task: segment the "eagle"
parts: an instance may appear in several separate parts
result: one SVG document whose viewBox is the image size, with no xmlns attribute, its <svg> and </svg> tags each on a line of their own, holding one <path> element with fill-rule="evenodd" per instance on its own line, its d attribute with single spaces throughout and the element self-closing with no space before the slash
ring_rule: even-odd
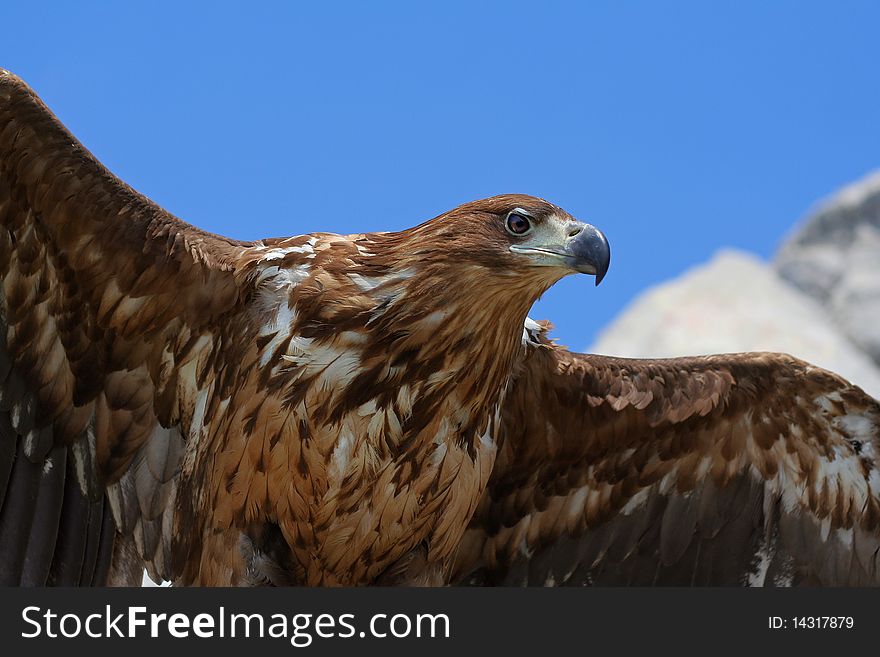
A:
<svg viewBox="0 0 880 657">
<path fill-rule="evenodd" d="M 526 317 L 536 299 L 563 276 L 581 272 L 601 280 L 609 267 L 610 249 L 604 234 L 543 199 L 509 194 L 471 202 L 403 231 L 346 235 L 319 233 L 246 242 L 213 235 L 185 223 L 117 179 L 80 144 L 21 79 L 3 70 L 0 74 L 0 583 L 8 585 L 134 585 L 147 573 L 178 585 L 329 586 L 391 585 L 872 585 L 880 583 L 880 404 L 839 376 L 785 354 L 753 353 L 656 360 L 634 360 L 570 352 L 549 338 L 549 325 Z"/>
</svg>

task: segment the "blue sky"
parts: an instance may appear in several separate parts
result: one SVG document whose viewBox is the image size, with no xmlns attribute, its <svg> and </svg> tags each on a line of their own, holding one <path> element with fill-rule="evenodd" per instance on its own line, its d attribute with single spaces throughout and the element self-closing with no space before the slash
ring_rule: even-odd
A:
<svg viewBox="0 0 880 657">
<path fill-rule="evenodd" d="M 521 192 L 543 196 L 605 231 L 613 248 L 612 268 L 601 288 L 585 277 L 570 277 L 548 292 L 531 314 L 554 321 L 561 342 L 580 349 L 640 291 L 709 258 L 720 246 L 735 246 L 769 257 L 785 234 L 816 200 L 880 165 L 880 2 L 653 2 L 446 3 L 234 3 L 5 3 L 3 18 L 0 64 L 25 78 L 82 142 L 123 179 L 179 216 L 206 229 L 244 239 L 326 230 L 338 232 L 403 229 L 468 200 L 498 193 Z"/>
</svg>

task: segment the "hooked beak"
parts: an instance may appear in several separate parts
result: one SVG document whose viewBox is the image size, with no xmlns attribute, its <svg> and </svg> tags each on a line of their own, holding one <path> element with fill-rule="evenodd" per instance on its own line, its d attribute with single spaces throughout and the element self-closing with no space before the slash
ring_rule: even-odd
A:
<svg viewBox="0 0 880 657">
<path fill-rule="evenodd" d="M 581 224 L 581 230 L 567 240 L 564 249 L 565 256 L 564 261 L 568 266 L 578 272 L 595 275 L 595 283 L 597 287 L 606 274 L 609 267 L 611 254 L 609 244 L 603 233 L 590 224 Z"/>
<path fill-rule="evenodd" d="M 610 265 L 610 247 L 604 234 L 592 225 L 573 221 L 566 226 L 566 235 L 562 244 L 535 245 L 525 244 L 517 244 L 509 247 L 512 252 L 530 256 L 535 265 L 544 266 L 562 266 L 576 272 L 595 275 L 596 286 L 602 281 Z"/>
</svg>

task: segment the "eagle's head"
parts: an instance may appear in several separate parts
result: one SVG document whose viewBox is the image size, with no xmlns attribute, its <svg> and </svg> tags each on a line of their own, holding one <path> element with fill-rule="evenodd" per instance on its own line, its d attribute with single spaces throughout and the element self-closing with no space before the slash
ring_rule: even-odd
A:
<svg viewBox="0 0 880 657">
<path fill-rule="evenodd" d="M 500 195 L 462 205 L 429 223 L 438 224 L 438 229 L 450 238 L 451 256 L 482 263 L 501 272 L 555 282 L 567 274 L 582 273 L 594 275 L 597 285 L 606 274 L 610 261 L 610 247 L 603 233 L 593 226 L 577 220 L 564 210 L 542 199 L 525 195 Z M 449 236 L 448 227 L 461 227 L 459 236 Z"/>
<path fill-rule="evenodd" d="M 466 279 L 503 294 L 503 289 L 519 290 L 535 298 L 561 278 L 572 273 L 594 274 L 597 285 L 606 274 L 610 261 L 610 247 L 604 235 L 595 227 L 577 220 L 564 210 L 540 198 L 513 194 L 496 196 L 464 204 L 416 227 L 398 234 L 405 237 L 402 244 L 413 264 L 425 266 L 432 264 L 441 266 L 449 272 L 446 277 L 450 284 L 467 284 Z"/>
</svg>

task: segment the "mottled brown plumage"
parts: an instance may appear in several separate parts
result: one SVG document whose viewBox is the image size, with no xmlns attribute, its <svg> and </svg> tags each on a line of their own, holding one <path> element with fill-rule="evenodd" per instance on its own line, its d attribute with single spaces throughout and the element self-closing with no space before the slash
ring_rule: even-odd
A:
<svg viewBox="0 0 880 657">
<path fill-rule="evenodd" d="M 877 583 L 878 404 L 842 379 L 786 356 L 766 354 L 658 361 L 630 361 L 572 354 L 550 343 L 525 314 L 538 296 L 561 277 L 576 271 L 604 275 L 608 246 L 600 232 L 541 199 L 513 194 L 469 203 L 409 230 L 346 236 L 317 234 L 244 243 L 205 233 L 170 215 L 114 177 L 79 144 L 21 80 L 0 70 L 0 582 L 12 584 L 137 584 L 144 565 L 154 577 L 192 585 L 314 585 L 502 583 Z"/>
<path fill-rule="evenodd" d="M 877 585 L 880 581 L 880 471 L 876 468 L 880 434 L 880 404 L 834 374 L 783 354 L 759 353 L 653 360 L 640 360 L 573 354 L 552 344 L 537 330 L 505 402 L 499 452 L 487 490 L 464 538 L 453 579 L 470 584 L 599 585 Z"/>
</svg>

